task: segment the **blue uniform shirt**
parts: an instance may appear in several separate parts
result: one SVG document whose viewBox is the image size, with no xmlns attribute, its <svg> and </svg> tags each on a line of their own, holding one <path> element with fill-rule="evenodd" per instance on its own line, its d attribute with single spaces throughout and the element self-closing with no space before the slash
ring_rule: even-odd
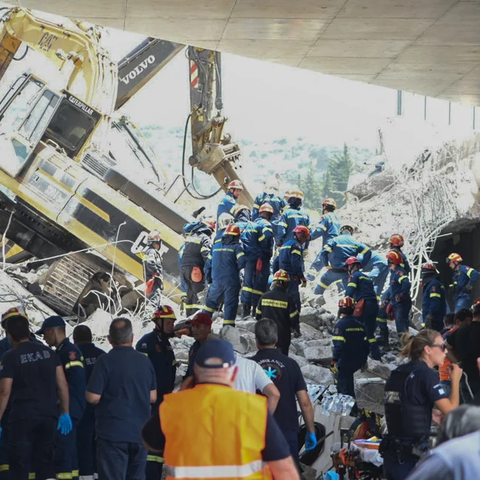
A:
<svg viewBox="0 0 480 480">
<path fill-rule="evenodd" d="M 336 323 L 332 339 L 333 343 L 333 360 L 337 362 L 339 368 L 343 368 L 351 370 L 361 369 L 366 362 L 369 350 L 369 346 L 364 328 L 362 324 L 352 316 L 344 316 Z"/>
<path fill-rule="evenodd" d="M 425 322 L 427 316 L 430 315 L 442 321 L 446 313 L 445 288 L 439 279 L 435 277 L 431 277 L 429 280 L 425 279 L 424 282 L 422 305 L 422 313 L 423 321 Z"/>
<path fill-rule="evenodd" d="M 176 372 L 176 361 L 173 349 L 168 338 L 165 337 L 155 330 L 145 335 L 137 342 L 136 350 L 148 356 L 154 368 L 157 386 L 157 400 L 156 405 L 159 405 L 163 400 L 164 395 L 173 391 Z"/>
<path fill-rule="evenodd" d="M 141 429 L 151 415 L 150 392 L 156 389 L 155 372 L 152 364 L 146 356 L 127 346 L 117 346 L 98 359 L 88 385 L 87 391 L 102 396 L 95 409 L 96 421 L 96 433 L 98 437 L 111 442 L 128 442 L 142 444 Z"/>
<path fill-rule="evenodd" d="M 364 267 L 369 261 L 371 257 L 372 251 L 366 246 L 353 237 L 350 233 L 345 232 L 330 240 L 323 248 L 321 254 L 323 265 L 328 265 L 330 261 L 330 266 L 335 269 L 343 269 L 345 265 L 345 261 L 350 257 L 357 257 L 361 254 L 362 258 L 358 258 L 361 262 L 361 266 Z"/>
<path fill-rule="evenodd" d="M 254 221 L 258 218 L 259 214 L 259 209 L 263 204 L 268 203 L 272 207 L 274 212 L 272 216 L 271 221 L 275 221 L 279 219 L 283 210 L 287 206 L 287 202 L 280 196 L 276 194 L 272 193 L 266 193 L 264 192 L 255 198 L 252 214 L 252 220 Z"/>
<path fill-rule="evenodd" d="M 230 235 L 227 235 L 218 243 L 213 246 L 211 256 L 212 254 L 212 277 L 213 281 L 219 281 L 228 285 L 235 285 L 240 283 L 239 272 L 245 267 L 246 261 L 246 257 L 241 243 L 237 236 L 236 238 Z"/>
<path fill-rule="evenodd" d="M 410 297 L 410 291 L 411 285 L 407 274 L 405 270 L 401 267 L 397 266 L 395 270 L 391 272 L 390 279 L 390 286 L 388 292 L 388 298 L 393 305 L 399 303 L 395 298 L 396 295 L 403 297 L 402 300 L 409 299 Z"/>
<path fill-rule="evenodd" d="M 294 239 L 290 239 L 279 249 L 279 253 L 274 262 L 274 272 L 275 272 L 281 269 L 287 271 L 291 278 L 296 277 L 300 280 L 304 278 L 304 262 L 302 252 L 302 247 L 298 241 Z"/>
<path fill-rule="evenodd" d="M 293 230 L 299 225 L 310 227 L 310 217 L 301 207 L 297 209 L 291 208 L 286 208 L 277 224 L 277 243 L 285 243 L 290 240 L 294 238 Z"/>
<path fill-rule="evenodd" d="M 245 229 L 242 232 L 241 238 L 243 245 L 245 254 L 248 261 L 260 259 L 269 261 L 272 255 L 273 243 L 273 231 L 270 224 L 265 218 L 260 217 L 254 222 L 248 222 Z"/>
<path fill-rule="evenodd" d="M 332 212 L 323 215 L 319 223 L 312 231 L 311 236 L 311 241 L 321 237 L 323 238 L 323 243 L 324 245 L 333 238 L 340 234 L 341 222 L 339 218 L 336 213 Z"/>
<path fill-rule="evenodd" d="M 345 295 L 353 298 L 357 302 L 361 300 L 376 300 L 376 296 L 372 279 L 360 270 L 356 270 L 349 278 Z"/>
<path fill-rule="evenodd" d="M 82 418 L 86 403 L 85 395 L 86 389 L 86 374 L 82 354 L 78 347 L 76 347 L 67 337 L 58 347 L 56 351 L 64 368 L 65 374 L 69 389 L 70 403 L 70 415 L 73 419 L 78 421 Z"/>
<path fill-rule="evenodd" d="M 454 271 L 453 278 L 453 284 L 455 292 L 454 297 L 455 298 L 465 294 L 470 295 L 470 291 L 467 290 L 467 286 L 472 288 L 478 278 L 479 274 L 476 270 L 470 267 L 461 264 L 459 269 Z"/>
<path fill-rule="evenodd" d="M 98 358 L 106 352 L 98 347 L 93 343 L 83 343 L 77 346 L 82 354 L 85 367 L 86 379 L 87 384 L 93 372 L 94 367 Z"/>
<path fill-rule="evenodd" d="M 229 192 L 226 193 L 226 194 L 219 204 L 217 210 L 217 224 L 221 214 L 226 213 L 227 213 L 233 216 L 236 208 L 237 207 L 237 203 L 235 198 L 233 194 Z"/>
</svg>

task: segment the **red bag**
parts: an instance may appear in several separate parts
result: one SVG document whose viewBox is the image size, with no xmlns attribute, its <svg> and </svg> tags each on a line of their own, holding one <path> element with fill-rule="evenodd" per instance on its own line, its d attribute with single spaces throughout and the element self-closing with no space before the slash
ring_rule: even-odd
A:
<svg viewBox="0 0 480 480">
<path fill-rule="evenodd" d="M 390 303 L 389 303 L 386 308 L 387 318 L 390 320 L 395 320 L 395 313 L 393 305 Z"/>
<path fill-rule="evenodd" d="M 149 295 L 152 293 L 155 283 L 155 278 L 152 278 L 146 282 L 145 294 L 148 296 Z"/>
<path fill-rule="evenodd" d="M 260 273 L 262 269 L 263 265 L 263 263 L 261 259 L 257 259 L 256 266 L 256 275 L 257 277 Z"/>
<path fill-rule="evenodd" d="M 197 283 L 201 282 L 203 278 L 203 274 L 201 269 L 197 266 L 194 266 L 191 273 L 191 280 L 196 283 Z"/>
<path fill-rule="evenodd" d="M 365 300 L 363 299 L 356 303 L 353 315 L 356 317 L 361 317 L 363 314 L 365 302 Z"/>
</svg>

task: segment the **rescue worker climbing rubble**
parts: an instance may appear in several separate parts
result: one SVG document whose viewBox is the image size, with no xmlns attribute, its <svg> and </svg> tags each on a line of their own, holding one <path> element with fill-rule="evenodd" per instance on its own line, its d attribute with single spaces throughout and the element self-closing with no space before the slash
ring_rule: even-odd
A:
<svg viewBox="0 0 480 480">
<path fill-rule="evenodd" d="M 209 289 L 203 309 L 203 311 L 212 315 L 218 308 L 221 302 L 221 298 L 224 297 L 224 325 L 231 325 L 235 326 L 235 322 L 238 305 L 238 299 L 241 286 L 240 279 L 240 271 L 245 267 L 246 261 L 246 257 L 240 239 L 240 230 L 237 225 L 233 224 L 228 226 L 221 241 L 213 246 L 212 251 L 212 284 Z"/>
<path fill-rule="evenodd" d="M 259 195 L 255 199 L 252 212 L 252 220 L 254 221 L 258 218 L 260 213 L 260 209 L 264 204 L 268 204 L 272 207 L 273 211 L 271 219 L 272 222 L 279 220 L 283 210 L 287 205 L 287 201 L 278 194 L 278 186 L 276 180 L 266 180 L 264 186 L 264 191 Z"/>
<path fill-rule="evenodd" d="M 453 276 L 452 283 L 450 286 L 453 292 L 454 312 L 455 312 L 463 308 L 470 308 L 472 304 L 472 292 L 474 285 L 478 279 L 479 273 L 474 269 L 463 264 L 463 258 L 457 253 L 452 253 L 447 258 L 447 264 L 453 271 Z"/>
<path fill-rule="evenodd" d="M 217 229 L 213 242 L 213 246 L 214 245 L 222 241 L 226 228 L 230 225 L 234 223 L 234 216 L 227 213 L 223 213 L 220 217 L 216 225 Z M 208 286 L 210 286 L 212 282 L 212 257 L 210 252 L 205 263 L 204 269 L 205 277 Z"/>
<path fill-rule="evenodd" d="M 223 213 L 227 213 L 233 216 L 237 204 L 237 200 L 244 188 L 242 182 L 238 180 L 234 180 L 229 183 L 227 188 L 227 192 L 219 204 L 217 209 L 217 213 L 216 220 L 218 224 L 219 218 Z"/>
<path fill-rule="evenodd" d="M 146 296 L 155 306 L 159 305 L 161 300 L 161 292 L 163 289 L 163 279 L 162 256 L 161 251 L 162 241 L 161 236 L 159 231 L 155 230 L 148 234 L 147 239 L 147 245 L 148 245 L 143 257 L 143 264 L 146 287 Z"/>
<path fill-rule="evenodd" d="M 299 286 L 306 287 L 306 279 L 304 275 L 304 263 L 302 246 L 310 239 L 310 231 L 308 227 L 299 224 L 293 231 L 294 238 L 290 239 L 281 246 L 279 250 L 279 255 L 274 259 L 273 271 L 284 270 L 288 273 L 290 280 L 288 284 L 287 291 L 294 299 L 298 312 L 302 311 L 300 299 Z"/>
<path fill-rule="evenodd" d="M 241 298 L 242 306 L 242 315 L 244 318 L 250 315 L 255 316 L 256 306 L 261 295 L 266 291 L 270 269 L 270 260 L 272 256 L 273 246 L 273 232 L 270 220 L 273 214 L 273 209 L 268 203 L 264 203 L 259 210 L 259 216 L 254 222 L 250 222 L 242 233 L 241 238 L 244 248 L 246 259 L 246 263 L 244 273 L 244 284 L 242 288 Z"/>
<path fill-rule="evenodd" d="M 202 308 L 197 295 L 204 290 L 206 286 L 205 277 L 205 265 L 211 250 L 211 237 L 213 233 L 212 225 L 208 225 L 201 220 L 191 229 L 190 233 L 185 239 L 183 254 L 182 259 L 181 276 L 186 288 L 186 299 L 185 308 L 187 316 L 191 316 L 198 310 Z"/>
<path fill-rule="evenodd" d="M 394 310 L 397 333 L 402 333 L 408 331 L 409 325 L 409 317 L 412 304 L 410 293 L 411 284 L 405 269 L 401 266 L 403 262 L 402 254 L 397 251 L 392 250 L 387 255 L 387 259 L 389 267 L 392 270 L 390 280 L 390 285 L 388 293 L 388 298 Z"/>
<path fill-rule="evenodd" d="M 411 268 L 406 255 L 402 250 L 402 248 L 404 245 L 404 239 L 402 235 L 398 234 L 392 234 L 389 239 L 389 247 L 391 251 L 396 251 L 400 253 L 402 257 L 402 263 L 399 265 L 406 271 L 407 275 L 411 272 Z"/>
<path fill-rule="evenodd" d="M 426 328 L 435 330 L 441 332 L 444 327 L 443 320 L 446 313 L 446 306 L 445 289 L 438 277 L 438 273 L 435 266 L 431 263 L 425 263 L 421 269 L 423 293 L 422 304 L 422 314 L 423 322 Z"/>
<path fill-rule="evenodd" d="M 288 206 L 284 209 L 281 217 L 277 224 L 277 233 L 276 242 L 279 246 L 294 238 L 294 229 L 300 225 L 309 228 L 310 224 L 310 216 L 302 209 L 302 205 L 304 194 L 299 190 L 294 190 L 290 192 L 290 196 L 288 200 Z"/>
<path fill-rule="evenodd" d="M 388 275 L 389 271 L 388 264 L 384 256 L 373 251 L 370 259 L 365 265 L 362 270 L 372 279 L 377 299 L 380 299 L 383 292 Z"/>
<path fill-rule="evenodd" d="M 331 371 L 335 378 L 338 393 L 349 395 L 355 398 L 354 383 L 354 373 L 363 367 L 367 361 L 369 347 L 364 326 L 353 316 L 355 308 L 355 300 L 347 296 L 339 301 L 339 319 L 334 328 L 334 334 L 332 338 L 333 347 L 331 367 Z"/>
<path fill-rule="evenodd" d="M 350 275 L 348 281 L 347 288 L 345 293 L 346 297 L 354 298 L 356 304 L 355 311 L 355 317 L 364 327 L 369 344 L 370 354 L 374 360 L 381 360 L 380 351 L 375 337 L 376 321 L 379 309 L 373 284 L 372 279 L 360 270 L 361 264 L 357 257 L 349 257 L 345 263 L 345 267 Z"/>
<path fill-rule="evenodd" d="M 158 411 L 159 406 L 162 402 L 165 395 L 173 391 L 176 372 L 176 362 L 175 355 L 170 340 L 174 335 L 173 333 L 176 317 L 175 313 L 171 307 L 167 305 L 163 305 L 157 310 L 153 314 L 151 319 L 154 324 L 153 331 L 143 336 L 136 344 L 136 350 L 146 355 L 152 363 L 155 373 L 157 388 L 157 397 L 156 401 L 152 406 L 152 414 Z M 155 452 L 149 452 L 147 457 L 146 474 L 146 480 L 160 480 L 162 476 L 163 458 Z"/>
<path fill-rule="evenodd" d="M 345 269 L 345 262 L 350 257 L 361 257 L 360 261 L 362 266 L 366 265 L 369 261 L 372 253 L 370 249 L 353 237 L 354 229 L 353 225 L 345 222 L 340 229 L 340 235 L 331 239 L 323 248 L 321 252 L 322 263 L 328 266 L 326 272 L 321 275 L 315 288 L 314 293 L 321 296 L 332 283 L 342 282 L 343 289 L 345 289 L 349 274 Z"/>
</svg>

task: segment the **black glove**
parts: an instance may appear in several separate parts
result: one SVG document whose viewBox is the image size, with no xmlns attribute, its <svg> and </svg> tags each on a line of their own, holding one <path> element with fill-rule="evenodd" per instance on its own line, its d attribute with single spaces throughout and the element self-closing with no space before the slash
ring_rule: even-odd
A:
<svg viewBox="0 0 480 480">
<path fill-rule="evenodd" d="M 469 293 L 472 292 L 473 288 L 473 285 L 469 284 L 467 284 L 464 288 L 465 292 Z"/>
</svg>

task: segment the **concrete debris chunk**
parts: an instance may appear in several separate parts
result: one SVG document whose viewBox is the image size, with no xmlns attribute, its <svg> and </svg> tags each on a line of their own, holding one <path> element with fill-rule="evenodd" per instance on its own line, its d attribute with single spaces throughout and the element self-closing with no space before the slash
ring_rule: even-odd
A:
<svg viewBox="0 0 480 480">
<path fill-rule="evenodd" d="M 329 369 L 322 367 L 314 365 L 309 364 L 302 367 L 301 366 L 301 370 L 306 380 L 312 382 L 316 384 L 325 385 L 329 385 L 333 383 L 333 377 Z"/>
</svg>

